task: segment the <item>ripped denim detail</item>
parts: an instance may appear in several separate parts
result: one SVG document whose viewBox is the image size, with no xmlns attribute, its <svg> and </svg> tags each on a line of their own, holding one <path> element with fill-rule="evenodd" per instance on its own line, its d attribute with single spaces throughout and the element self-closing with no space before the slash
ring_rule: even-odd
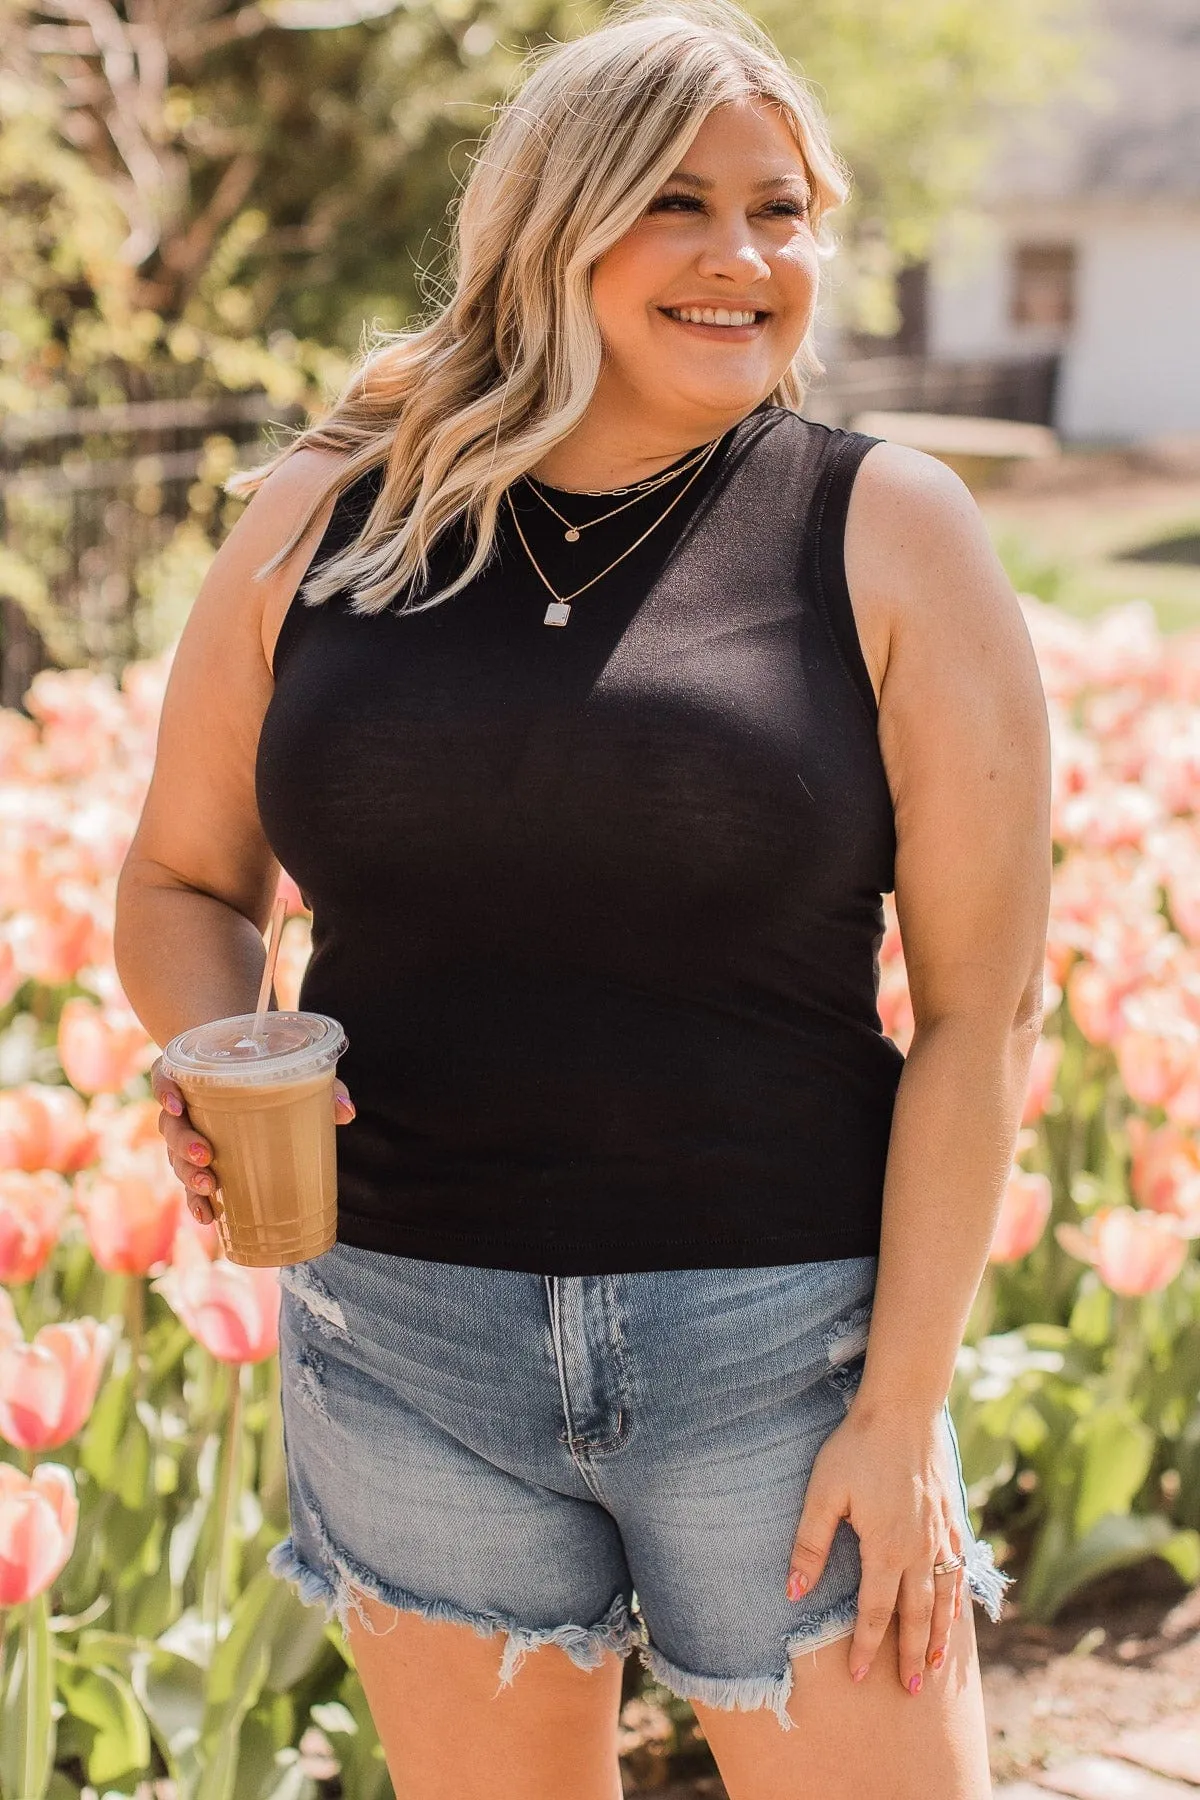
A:
<svg viewBox="0 0 1200 1800">
<path fill-rule="evenodd" d="M 447 1600 L 423 1598 L 410 1591 L 383 1582 L 351 1558 L 338 1551 L 317 1519 L 313 1521 L 332 1576 L 314 1568 L 299 1555 L 292 1535 L 272 1547 L 266 1559 L 270 1572 L 293 1585 L 303 1603 L 320 1605 L 327 1621 L 337 1616 L 344 1638 L 348 1638 L 351 1608 L 369 1635 L 385 1636 L 395 1629 L 395 1621 L 382 1633 L 371 1621 L 356 1588 L 390 1608 L 415 1613 L 426 1619 L 467 1625 L 481 1636 L 508 1634 L 500 1664 L 497 1694 L 512 1682 L 527 1653 L 548 1644 L 558 1645 L 581 1670 L 598 1668 L 608 1651 L 624 1656 L 635 1642 L 643 1641 L 641 1622 L 632 1616 L 623 1595 L 618 1593 L 601 1619 L 588 1627 L 572 1622 L 545 1628 L 526 1627 L 508 1616 L 494 1612 L 472 1613 Z"/>
<path fill-rule="evenodd" d="M 843 1407 L 848 1410 L 861 1382 L 874 1300 L 868 1299 L 828 1327 L 822 1335 L 828 1364 L 826 1379 L 840 1397 Z"/>
<path fill-rule="evenodd" d="M 315 1322 L 318 1332 L 330 1338 L 346 1343 L 352 1342 L 341 1304 L 308 1263 L 300 1263 L 282 1266 L 279 1271 L 280 1285 L 304 1305 Z"/>
</svg>

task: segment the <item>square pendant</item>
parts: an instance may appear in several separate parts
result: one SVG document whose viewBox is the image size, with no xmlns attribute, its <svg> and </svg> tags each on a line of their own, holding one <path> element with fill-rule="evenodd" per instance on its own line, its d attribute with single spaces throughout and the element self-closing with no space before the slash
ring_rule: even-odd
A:
<svg viewBox="0 0 1200 1800">
<path fill-rule="evenodd" d="M 552 602 L 547 608 L 544 617 L 544 624 L 555 626 L 564 626 L 567 622 L 571 610 L 570 605 L 564 602 Z"/>
</svg>

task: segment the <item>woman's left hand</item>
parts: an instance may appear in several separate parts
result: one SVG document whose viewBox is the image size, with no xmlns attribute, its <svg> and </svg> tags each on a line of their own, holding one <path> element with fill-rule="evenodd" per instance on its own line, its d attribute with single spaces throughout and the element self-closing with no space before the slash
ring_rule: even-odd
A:
<svg viewBox="0 0 1200 1800">
<path fill-rule="evenodd" d="M 825 1565 L 838 1522 L 846 1518 L 859 1537 L 862 1571 L 856 1626 L 850 1647 L 849 1670 L 856 1681 L 866 1676 L 896 1610 L 899 1614 L 899 1679 L 908 1692 L 918 1694 L 926 1667 L 942 1668 L 952 1621 L 961 1613 L 964 1569 L 934 1577 L 933 1564 L 960 1554 L 965 1549 L 954 1503 L 958 1485 L 947 1466 L 941 1414 L 916 1417 L 855 1413 L 853 1409 L 825 1441 L 813 1465 L 789 1567 L 787 1590 L 792 1601 L 813 1590 Z"/>
</svg>

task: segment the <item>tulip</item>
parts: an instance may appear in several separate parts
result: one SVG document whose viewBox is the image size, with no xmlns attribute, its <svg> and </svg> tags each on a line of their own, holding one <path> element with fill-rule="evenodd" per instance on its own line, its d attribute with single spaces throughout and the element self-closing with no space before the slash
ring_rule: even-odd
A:
<svg viewBox="0 0 1200 1800">
<path fill-rule="evenodd" d="M 75 1183 L 75 1201 L 94 1258 L 101 1268 L 111 1273 L 146 1275 L 155 1265 L 169 1262 L 185 1194 L 165 1160 L 160 1146 L 151 1168 L 147 1154 L 129 1154 L 109 1168 L 86 1172 Z"/>
<path fill-rule="evenodd" d="M 28 1477 L 11 1464 L 0 1464 L 0 1608 L 26 1603 L 49 1588 L 66 1564 L 74 1546 L 78 1516 L 78 1504 L 71 1470 L 57 1463 L 43 1463 Z"/>
<path fill-rule="evenodd" d="M 154 1099 L 123 1101 L 113 1094 L 100 1094 L 93 1099 L 87 1111 L 87 1123 L 96 1145 L 96 1160 L 103 1164 L 128 1152 L 154 1148 L 160 1161 L 166 1162 L 163 1140 L 159 1131 L 160 1103 Z"/>
<path fill-rule="evenodd" d="M 211 1261 L 197 1251 L 180 1264 L 173 1265 L 152 1283 L 194 1337 L 217 1360 L 231 1364 L 262 1362 L 277 1351 L 280 1292 L 276 1268 L 248 1268 L 224 1258 Z"/>
<path fill-rule="evenodd" d="M 19 966 L 12 946 L 7 937 L 0 937 L 0 1008 L 7 1007 L 23 983 L 25 978 Z"/>
<path fill-rule="evenodd" d="M 79 995 L 66 1001 L 60 1017 L 58 1036 L 58 1056 L 70 1082 L 81 1094 L 117 1093 L 148 1067 L 156 1053 L 140 1024 L 128 1009 L 117 1006 L 101 1007 Z"/>
<path fill-rule="evenodd" d="M 95 1147 L 83 1102 L 73 1088 L 30 1083 L 0 1092 L 0 1169 L 51 1170 L 71 1174 L 90 1161 Z"/>
<path fill-rule="evenodd" d="M 1021 1120 L 1021 1125 L 1029 1125 L 1046 1114 L 1053 1092 L 1064 1049 L 1063 1038 L 1042 1036 L 1035 1047 Z"/>
<path fill-rule="evenodd" d="M 0 1355 L 10 1343 L 21 1341 L 23 1334 L 11 1296 L 6 1288 L 0 1288 Z"/>
<path fill-rule="evenodd" d="M 1050 1215 L 1052 1200 L 1051 1184 L 1046 1175 L 1013 1169 L 1003 1196 L 1000 1214 L 988 1258 L 989 1262 L 999 1264 L 1016 1262 L 1028 1254 L 1041 1239 Z"/>
<path fill-rule="evenodd" d="M 81 1429 L 91 1412 L 113 1336 L 109 1327 L 90 1318 L 42 1326 L 31 1343 L 15 1342 L 0 1350 L 0 1436 L 16 1448 L 40 1452 L 59 1447 Z"/>
<path fill-rule="evenodd" d="M 62 1177 L 51 1171 L 32 1172 L 8 1170 L 0 1172 L 0 1282 L 15 1284 L 31 1280 L 43 1266 L 57 1242 L 62 1223 L 70 1208 L 70 1189 Z"/>
<path fill-rule="evenodd" d="M 1059 1224 L 1054 1233 L 1061 1246 L 1074 1256 L 1093 1265 L 1103 1283 L 1117 1295 L 1141 1296 L 1164 1288 L 1178 1276 L 1187 1258 L 1190 1230 L 1177 1218 L 1124 1206 L 1100 1208 L 1085 1221 L 1082 1228 Z"/>
</svg>

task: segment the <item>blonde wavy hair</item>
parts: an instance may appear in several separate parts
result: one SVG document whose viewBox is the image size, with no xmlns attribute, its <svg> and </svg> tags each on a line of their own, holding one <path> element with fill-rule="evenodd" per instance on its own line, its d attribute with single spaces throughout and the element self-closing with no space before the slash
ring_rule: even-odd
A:
<svg viewBox="0 0 1200 1800">
<path fill-rule="evenodd" d="M 262 465 L 229 478 L 227 491 L 249 495 L 283 462 L 305 446 L 335 451 L 345 459 L 290 538 L 255 574 L 264 578 L 291 554 L 327 500 L 377 465 L 386 465 L 380 492 L 357 537 L 300 584 L 305 606 L 346 591 L 355 615 L 381 613 L 403 589 L 411 596 L 398 611 L 422 611 L 452 596 L 474 579 L 491 555 L 503 493 L 583 419 L 602 366 L 603 345 L 591 298 L 590 269 L 634 223 L 676 166 L 710 111 L 724 103 L 759 98 L 777 106 L 801 153 L 812 186 L 810 220 L 821 256 L 832 254 L 825 216 L 848 198 L 849 180 L 812 93 L 764 31 L 732 0 L 637 0 L 614 7 L 600 27 L 574 40 L 539 46 L 524 60 L 522 85 L 498 109 L 458 200 L 446 303 L 430 321 L 410 330 L 373 334 L 332 409 Z M 427 586 L 432 545 L 459 518 L 473 536 L 472 554 L 457 578 L 414 605 L 411 595 Z M 769 400 L 798 411 L 811 375 L 820 372 L 810 331 Z"/>
</svg>

